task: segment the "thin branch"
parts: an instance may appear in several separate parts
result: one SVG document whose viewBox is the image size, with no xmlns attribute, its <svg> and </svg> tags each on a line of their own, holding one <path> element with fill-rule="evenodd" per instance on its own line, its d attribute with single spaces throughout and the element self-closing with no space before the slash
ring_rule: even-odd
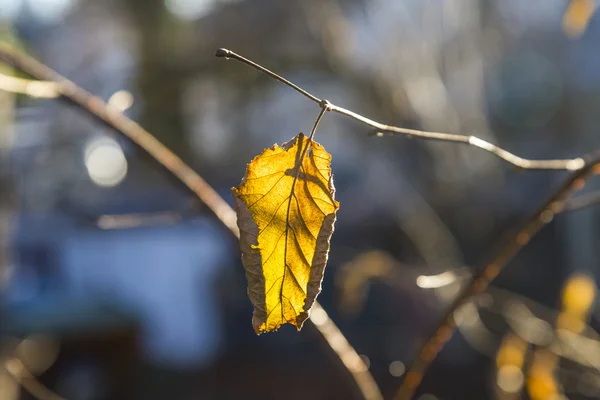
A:
<svg viewBox="0 0 600 400">
<path fill-rule="evenodd" d="M 367 366 L 348 341 L 340 330 L 317 301 L 313 305 L 310 317 L 311 321 L 336 352 L 347 369 L 353 376 L 365 399 L 383 399 L 380 390 L 369 371 Z"/>
<path fill-rule="evenodd" d="M 11 76 L 0 73 L 0 90 L 13 93 L 21 94 L 36 98 L 55 98 L 59 96 L 56 83 L 49 81 L 42 81 L 30 80 Z"/>
<path fill-rule="evenodd" d="M 20 359 L 16 358 L 12 358 L 4 361 L 4 367 L 10 376 L 27 391 L 30 395 L 39 400 L 66 400 L 51 390 L 42 383 L 29 371 L 27 369 Z"/>
<path fill-rule="evenodd" d="M 262 66 L 231 51 L 227 49 L 221 48 L 216 51 L 215 56 L 226 59 L 233 58 L 246 64 L 275 79 L 281 82 L 297 91 L 316 103 L 321 103 L 321 99 L 319 99 L 315 96 L 286 79 Z"/>
<path fill-rule="evenodd" d="M 97 219 L 96 224 L 99 228 L 105 230 L 126 229 L 137 228 L 143 226 L 153 226 L 177 223 L 183 219 L 182 213 L 173 211 L 167 211 L 169 212 L 147 213 L 138 213 L 115 215 L 102 215 Z"/>
<path fill-rule="evenodd" d="M 592 156 L 587 157 L 586 166 L 570 175 L 560 189 L 555 192 L 522 227 L 501 249 L 493 259 L 485 266 L 481 272 L 473 277 L 459 294 L 441 321 L 434 333 L 419 351 L 400 388 L 395 398 L 397 400 L 407 400 L 411 399 L 416 389 L 420 384 L 427 369 L 446 343 L 452 336 L 456 328 L 455 313 L 458 308 L 475 296 L 485 291 L 489 285 L 514 256 L 530 241 L 532 237 L 551 221 L 555 215 L 561 212 L 568 198 L 583 187 L 587 178 L 597 172 L 600 167 L 600 151 Z"/>
<path fill-rule="evenodd" d="M 98 218 L 96 225 L 102 229 L 124 229 L 142 226 L 151 226 L 168 224 L 177 222 L 185 219 L 187 217 L 183 213 L 173 211 L 160 213 L 140 214 L 110 215 L 103 215 Z M 565 202 L 559 214 L 577 211 L 600 204 L 600 190 L 589 194 L 579 196 L 572 198 Z M 455 272 L 447 271 L 438 275 L 446 277 L 450 277 Z M 420 276 L 425 279 L 430 277 L 424 276 Z"/>
<path fill-rule="evenodd" d="M 569 200 L 565 203 L 563 208 L 561 212 L 571 212 L 578 211 L 582 209 L 600 204 L 600 191 L 596 191 L 591 193 L 575 197 Z"/>
<path fill-rule="evenodd" d="M 328 110 L 354 119 L 375 129 L 376 136 L 383 136 L 384 133 L 397 134 L 428 140 L 442 141 L 468 145 L 484 150 L 521 169 L 536 170 L 563 170 L 574 171 L 582 169 L 585 164 L 583 158 L 547 160 L 536 160 L 524 159 L 497 146 L 474 136 L 425 131 L 398 127 L 377 122 L 354 112 L 332 104 L 315 96 L 286 79 L 262 66 L 232 51 L 221 48 L 216 51 L 216 56 L 228 59 L 234 59 L 252 67 L 285 84 L 319 105 L 328 104 Z"/>
<path fill-rule="evenodd" d="M 84 111 L 99 119 L 119 133 L 129 138 L 156 159 L 158 163 L 165 167 L 196 195 L 235 236 L 239 239 L 239 231 L 235 212 L 211 186 L 188 165 L 141 126 L 121 113 L 117 108 L 108 104 L 98 97 L 94 96 L 35 59 L 19 52 L 5 44 L 0 43 L 0 59 L 39 80 L 52 81 L 58 85 L 58 91 L 63 98 L 78 106 Z M 320 311 L 316 313 L 319 318 L 314 324 L 325 339 L 327 343 L 340 359 L 351 374 L 363 396 L 367 400 L 379 400 L 383 398 L 372 376 L 363 361 L 316 300 L 312 309 Z M 354 360 L 352 368 L 348 367 L 348 359 Z M 344 339 L 345 345 L 341 346 L 340 338 Z M 336 330 L 339 334 L 331 335 L 332 330 Z M 310 320 L 314 318 L 311 313 Z"/>
</svg>

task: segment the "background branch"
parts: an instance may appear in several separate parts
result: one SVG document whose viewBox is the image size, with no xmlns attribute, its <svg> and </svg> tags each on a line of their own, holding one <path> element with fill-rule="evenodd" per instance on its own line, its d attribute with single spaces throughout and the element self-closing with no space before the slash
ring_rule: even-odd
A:
<svg viewBox="0 0 600 400">
<path fill-rule="evenodd" d="M 2 347 L 0 355 L 0 377 L 6 376 L 13 380 L 15 384 L 15 388 L 21 387 L 30 394 L 32 398 L 39 400 L 65 400 L 64 398 L 44 385 L 27 366 L 27 352 L 19 352 L 19 347 L 25 343 L 27 339 L 8 338 L 5 345 Z M 14 397 L 8 394 L 9 399 L 20 398 L 19 394 Z M 53 360 L 45 366 L 49 367 L 56 361 Z M 6 394 L 3 392 L 0 387 L 0 396 Z M 1 396 L 2 400 L 6 400 L 6 396 Z M 22 359 L 23 354 L 25 354 L 25 360 Z M 5 336 L 1 339 L 7 339 Z"/>
<path fill-rule="evenodd" d="M 0 73 L 0 89 L 8 92 L 22 94 L 36 98 L 55 98 L 59 96 L 56 83 L 49 81 L 39 81 L 31 80 L 15 77 Z"/>
<path fill-rule="evenodd" d="M 181 159 L 137 123 L 121 113 L 119 109 L 103 101 L 33 58 L 16 50 L 4 43 L 0 43 L 0 59 L 38 80 L 55 82 L 60 96 L 97 118 L 119 133 L 127 137 L 148 153 L 159 163 L 166 168 L 193 192 L 238 239 L 239 237 L 236 213 L 221 196 L 198 174 Z M 364 398 L 370 400 L 383 399 L 379 389 L 367 367 L 359 356 L 321 306 L 315 301 L 310 318 L 312 322 L 315 317 L 319 319 L 313 323 L 351 374 Z"/>
<path fill-rule="evenodd" d="M 25 366 L 20 359 L 15 357 L 4 361 L 4 367 L 10 376 L 27 391 L 30 395 L 39 400 L 65 400 L 65 399 L 49 389 L 37 379 L 35 377 Z"/>
<path fill-rule="evenodd" d="M 561 212 L 569 212 L 576 211 L 592 206 L 600 204 L 600 191 L 596 191 L 591 193 L 583 195 L 570 199 L 565 203 L 563 208 Z"/>
<path fill-rule="evenodd" d="M 406 400 L 411 399 L 416 389 L 420 384 L 427 369 L 446 343 L 452 336 L 456 329 L 455 312 L 467 301 L 486 290 L 489 285 L 514 256 L 529 242 L 531 238 L 553 219 L 555 215 L 561 212 L 567 199 L 575 192 L 583 187 L 587 178 L 597 172 L 600 165 L 600 151 L 592 156 L 588 156 L 584 168 L 573 173 L 567 180 L 525 223 L 518 233 L 508 240 L 494 258 L 485 266 L 481 272 L 473 277 L 459 294 L 443 318 L 442 321 L 419 351 L 415 360 L 411 366 L 395 398 L 397 400 Z"/>
</svg>

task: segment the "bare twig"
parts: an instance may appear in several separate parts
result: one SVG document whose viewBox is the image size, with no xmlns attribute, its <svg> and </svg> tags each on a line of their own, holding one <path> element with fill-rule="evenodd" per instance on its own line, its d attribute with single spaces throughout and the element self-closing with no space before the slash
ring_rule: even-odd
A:
<svg viewBox="0 0 600 400">
<path fill-rule="evenodd" d="M 0 90 L 1 90 L 13 93 L 22 94 L 32 97 L 39 98 L 55 98 L 59 96 L 56 83 L 49 81 L 42 81 L 30 80 L 11 76 L 0 73 Z"/>
<path fill-rule="evenodd" d="M 183 219 L 183 215 L 181 213 L 173 211 L 168 212 L 150 213 L 139 213 L 115 215 L 102 215 L 97 219 L 96 224 L 100 229 L 108 230 L 119 229 L 129 229 L 144 226 L 152 226 L 177 223 Z"/>
<path fill-rule="evenodd" d="M 48 388 L 37 379 L 25 366 L 19 358 L 12 358 L 4 361 L 4 368 L 13 379 L 35 398 L 39 400 L 66 400 Z"/>
<path fill-rule="evenodd" d="M 580 210 L 588 207 L 593 206 L 600 204 L 600 191 L 596 191 L 591 193 L 575 197 L 569 200 L 565 203 L 563 208 L 561 212 L 571 212 Z"/>
<path fill-rule="evenodd" d="M 286 79 L 262 66 L 231 51 L 227 49 L 221 48 L 216 51 L 215 56 L 227 59 L 229 58 L 233 58 L 246 64 L 256 69 L 281 82 L 287 85 L 316 103 L 321 103 L 321 99 L 320 99 Z"/>
<path fill-rule="evenodd" d="M 315 302 L 311 310 L 310 320 L 336 352 L 345 366 L 352 374 L 363 395 L 367 399 L 383 399 L 379 388 L 369 372 L 367 366 L 348 341 L 340 330 L 318 302 Z"/>
<path fill-rule="evenodd" d="M 157 160 L 157 162 L 166 168 L 201 199 L 204 203 L 216 216 L 238 239 L 239 231 L 235 212 L 211 186 L 188 165 L 141 126 L 121 113 L 117 108 L 108 104 L 98 97 L 91 94 L 43 64 L 29 56 L 18 52 L 7 45 L 0 43 L 0 59 L 39 80 L 55 82 L 62 97 L 105 123 L 119 133 L 129 138 Z M 315 301 L 313 307 L 319 319 L 314 324 L 351 374 L 363 396 L 368 400 L 379 400 L 383 398 L 369 370 L 353 348 L 348 342 L 321 306 Z M 344 339 L 342 346 L 340 338 Z"/>
<path fill-rule="evenodd" d="M 584 168 L 584 160 L 580 158 L 561 160 L 563 159 L 549 160 L 535 160 L 525 159 L 511 153 L 495 145 L 474 136 L 424 131 L 399 127 L 383 124 L 346 109 L 330 103 L 315 96 L 286 79 L 262 66 L 229 50 L 221 48 L 216 51 L 217 57 L 234 59 L 250 66 L 287 85 L 311 100 L 321 105 L 327 102 L 329 111 L 336 112 L 361 122 L 375 129 L 378 137 L 384 133 L 405 135 L 422 139 L 456 143 L 469 145 L 484 150 L 521 169 L 540 170 L 564 170 L 575 171 Z"/>
</svg>

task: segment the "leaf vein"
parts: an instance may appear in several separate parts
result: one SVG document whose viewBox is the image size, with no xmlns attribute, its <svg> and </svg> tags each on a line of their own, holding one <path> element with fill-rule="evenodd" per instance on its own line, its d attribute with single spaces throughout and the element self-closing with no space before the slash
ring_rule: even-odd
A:
<svg viewBox="0 0 600 400">
<path fill-rule="evenodd" d="M 285 232 L 284 230 L 276 242 L 272 252 L 269 255 L 265 261 L 263 262 L 262 263 L 263 266 L 266 265 L 266 264 L 275 252 L 277 248 L 277 246 L 282 237 L 284 236 Z"/>
<path fill-rule="evenodd" d="M 283 279 L 283 276 L 279 277 L 274 281 L 269 289 L 265 292 L 265 296 L 267 296 L 273 288 L 277 282 L 281 279 Z"/>
<path fill-rule="evenodd" d="M 289 198 L 288 199 L 284 199 L 277 208 L 269 221 L 266 226 L 259 231 L 259 235 L 267 229 L 273 221 L 277 215 L 278 212 L 282 205 L 286 203 L 286 202 Z"/>
<path fill-rule="evenodd" d="M 290 272 L 290 274 L 293 279 L 293 280 L 301 291 L 302 291 L 303 294 L 306 294 L 306 291 L 304 290 L 299 282 L 295 276 L 295 275 L 287 263 L 286 262 L 285 266 Z M 283 286 L 283 281 L 282 284 Z M 283 294 L 282 295 L 283 297 Z"/>
<path fill-rule="evenodd" d="M 252 180 L 260 179 L 264 178 L 278 174 L 282 174 L 281 173 L 285 174 L 286 170 L 280 170 L 282 171 L 277 171 L 273 173 L 266 174 L 261 176 L 249 177 L 245 178 L 245 181 Z"/>
<path fill-rule="evenodd" d="M 284 174 L 272 185 L 270 189 L 257 200 L 249 206 L 246 208 L 250 209 L 257 203 L 260 201 L 272 191 L 277 185 L 286 175 Z"/>
<path fill-rule="evenodd" d="M 310 191 L 306 180 L 305 179 L 304 184 L 306 191 L 307 197 L 309 197 L 313 202 L 318 210 L 325 216 L 326 216 L 325 212 L 322 210 L 320 206 L 316 203 L 315 199 Z"/>
<path fill-rule="evenodd" d="M 299 201 L 296 194 L 294 192 L 293 195 L 294 199 L 295 198 L 298 209 L 299 215 L 300 213 L 300 218 L 302 221 L 307 230 L 313 239 L 317 239 L 314 235 L 310 230 L 302 214 L 302 213 Z"/>
</svg>

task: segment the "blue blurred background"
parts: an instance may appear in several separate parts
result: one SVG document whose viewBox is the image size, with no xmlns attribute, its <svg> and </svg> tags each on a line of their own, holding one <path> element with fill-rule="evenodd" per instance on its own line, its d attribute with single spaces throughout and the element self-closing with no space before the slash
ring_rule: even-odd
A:
<svg viewBox="0 0 600 400">
<path fill-rule="evenodd" d="M 526 158 L 574 158 L 600 147 L 600 25 L 597 0 L 113 0 L 0 0 L 0 38 L 27 52 L 91 92 L 123 110 L 189 163 L 231 204 L 230 188 L 239 184 L 248 162 L 264 148 L 309 131 L 320 108 L 290 89 L 241 64 L 213 57 L 216 48 L 226 47 L 271 68 L 320 97 L 384 123 L 433 131 L 472 134 Z M 257 337 L 252 330 L 250 304 L 236 240 L 198 200 L 138 148 L 72 106 L 59 101 L 46 85 L 27 96 L 16 92 L 25 76 L 0 64 L 0 358 L 0 400 L 35 399 L 16 382 L 25 368 L 59 395 L 70 400 L 141 399 L 360 399 L 360 391 L 315 328 L 308 323 L 300 333 L 291 327 Z M 315 138 L 332 154 L 337 199 L 341 202 L 320 301 L 367 364 L 386 399 L 393 397 L 413 356 L 471 273 L 485 264 L 503 240 L 568 176 L 566 172 L 519 172 L 489 154 L 470 147 L 396 137 L 372 137 L 367 127 L 339 115 L 327 114 Z M 600 397 L 600 347 L 594 303 L 600 254 L 599 208 L 591 207 L 557 216 L 504 270 L 488 293 L 460 309 L 459 330 L 430 369 L 417 396 L 421 399 L 578 399 Z M 594 192 L 600 185 L 591 180 L 582 192 Z"/>
</svg>

